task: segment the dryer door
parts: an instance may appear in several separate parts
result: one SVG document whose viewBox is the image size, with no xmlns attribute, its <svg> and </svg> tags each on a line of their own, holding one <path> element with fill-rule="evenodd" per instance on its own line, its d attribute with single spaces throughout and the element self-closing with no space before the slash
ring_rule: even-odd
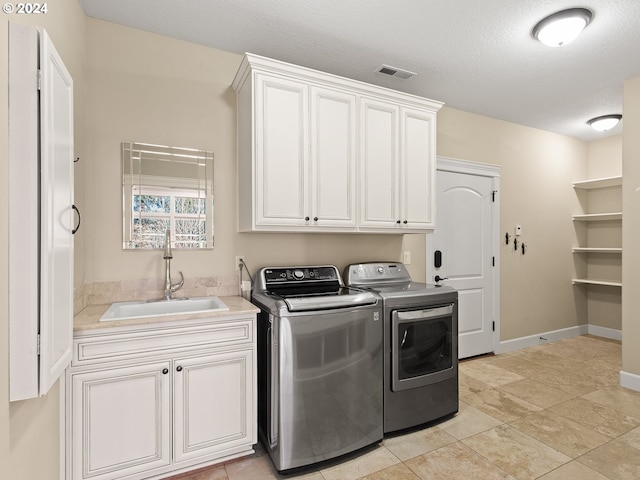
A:
<svg viewBox="0 0 640 480">
<path fill-rule="evenodd" d="M 402 311 L 393 311 L 391 316 L 392 332 L 391 358 L 392 380 L 391 385 L 392 391 L 400 391 L 425 386 L 455 376 L 456 371 L 455 367 L 454 314 L 454 303 L 418 310 Z"/>
</svg>

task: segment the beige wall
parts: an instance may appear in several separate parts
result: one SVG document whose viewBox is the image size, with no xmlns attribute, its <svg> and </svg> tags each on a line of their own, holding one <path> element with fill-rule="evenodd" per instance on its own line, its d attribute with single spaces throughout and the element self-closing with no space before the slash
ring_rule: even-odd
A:
<svg viewBox="0 0 640 480">
<path fill-rule="evenodd" d="M 623 283 L 622 298 L 623 357 L 622 370 L 628 373 L 640 375 L 640 350 L 637 343 L 640 338 L 640 297 L 638 293 L 640 289 L 640 251 L 637 247 L 640 243 L 640 91 L 640 76 L 625 82 L 623 110 L 624 114 L 623 163 L 623 260 L 622 279 Z"/>
<path fill-rule="evenodd" d="M 598 140 L 588 142 L 588 148 L 587 171 L 589 179 L 600 178 L 622 175 L 622 135 L 614 135 Z"/>
<path fill-rule="evenodd" d="M 13 480 L 37 480 L 59 479 L 60 464 L 59 459 L 59 386 L 55 385 L 46 397 L 33 400 L 8 403 L 8 310 L 7 279 L 8 261 L 7 228 L 0 228 L 0 271 L 5 272 L 0 281 L 0 451 L 1 477 Z M 49 13 L 42 15 L 1 15 L 0 20 L 0 38 L 8 39 L 8 21 L 37 25 L 45 28 L 63 59 L 74 80 L 75 130 L 76 154 L 83 157 L 84 135 L 84 54 L 85 16 L 75 0 L 61 0 L 49 5 Z M 0 155 L 0 190 L 5 201 L 0 202 L 0 223 L 6 226 L 8 221 L 7 201 L 8 187 L 7 182 L 8 144 L 7 119 L 8 59 L 4 40 L 0 53 Z M 76 238 L 76 286 L 83 282 L 84 254 L 82 235 Z M 75 202 L 82 208 L 84 198 L 83 165 L 78 165 L 76 169 Z"/>
<path fill-rule="evenodd" d="M 501 241 L 501 339 L 506 340 L 574 326 L 586 322 L 586 299 L 584 291 L 573 287 L 571 282 L 575 269 L 570 249 L 576 242 L 576 234 L 570 217 L 580 206 L 571 186 L 572 181 L 586 178 L 587 147 L 585 142 L 543 131 L 451 109 L 444 107 L 438 115 L 438 130 L 437 147 L 439 155 L 486 163 L 501 165 L 501 209 L 500 224 L 501 239 L 507 231 L 512 236 L 516 225 L 521 225 L 523 232 L 521 239 L 529 248 L 524 256 Z"/>
<path fill-rule="evenodd" d="M 7 206 L 8 200 L 8 50 L 3 46 L 0 50 L 0 196 L 0 223 L 4 228 L 0 228 L 0 272 L 4 272 L 0 277 L 0 465 L 8 470 L 10 463 L 10 443 L 9 438 L 10 432 L 9 409 L 8 372 L 9 368 L 8 361 L 9 350 L 8 345 L 8 230 L 8 210 Z M 0 22 L 0 38 L 4 39 L 8 38 L 8 16 L 1 13 Z"/>
</svg>

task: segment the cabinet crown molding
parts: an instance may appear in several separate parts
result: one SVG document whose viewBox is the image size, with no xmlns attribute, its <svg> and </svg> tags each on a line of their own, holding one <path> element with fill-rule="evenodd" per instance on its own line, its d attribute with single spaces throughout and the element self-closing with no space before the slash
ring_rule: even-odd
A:
<svg viewBox="0 0 640 480">
<path fill-rule="evenodd" d="M 373 95 L 379 99 L 385 99 L 391 102 L 408 106 L 428 109 L 436 112 L 445 104 L 438 101 L 352 79 L 276 60 L 246 52 L 240 66 L 232 83 L 232 88 L 237 92 L 241 89 L 251 72 L 262 72 L 285 76 L 293 74 L 299 80 L 312 82 L 319 85 L 333 88 L 344 87 L 352 93 L 364 95 Z"/>
</svg>

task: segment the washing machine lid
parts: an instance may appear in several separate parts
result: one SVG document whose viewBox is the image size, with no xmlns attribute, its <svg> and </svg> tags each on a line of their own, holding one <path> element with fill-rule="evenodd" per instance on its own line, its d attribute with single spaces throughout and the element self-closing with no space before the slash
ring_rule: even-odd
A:
<svg viewBox="0 0 640 480">
<path fill-rule="evenodd" d="M 300 311 L 306 311 L 356 307 L 375 304 L 379 299 L 373 292 L 346 287 L 342 287 L 337 290 L 329 292 L 315 293 L 306 293 L 281 295 L 281 297 L 291 312 Z"/>
</svg>

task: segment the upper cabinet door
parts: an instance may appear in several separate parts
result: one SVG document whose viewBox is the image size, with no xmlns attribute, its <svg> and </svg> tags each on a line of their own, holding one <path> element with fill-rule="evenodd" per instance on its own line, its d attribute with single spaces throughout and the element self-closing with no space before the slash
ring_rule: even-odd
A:
<svg viewBox="0 0 640 480">
<path fill-rule="evenodd" d="M 356 220 L 355 216 L 356 194 L 355 188 L 356 162 L 356 95 L 326 88 L 311 87 L 311 199 L 311 210 L 309 224 L 321 227 L 354 227 Z"/>
<path fill-rule="evenodd" d="M 309 154 L 308 129 L 308 86 L 303 83 L 261 74 L 256 74 L 255 124 L 256 172 L 256 214 L 255 219 L 256 225 L 276 225 L 287 226 L 304 225 L 306 217 L 310 215 L 307 201 L 308 181 L 309 183 L 307 166 Z"/>
<path fill-rule="evenodd" d="M 361 98 L 360 169 L 361 202 L 360 215 L 360 225 L 367 227 L 399 228 L 400 224 L 399 200 L 398 196 L 399 152 L 398 138 L 399 134 L 399 106 L 367 98 Z"/>
<path fill-rule="evenodd" d="M 40 395 L 44 395 L 57 380 L 71 361 L 73 328 L 73 238 L 72 231 L 74 227 L 73 196 L 73 158 L 74 153 L 73 132 L 73 81 L 45 31 L 41 31 L 40 46 L 41 92 L 40 98 L 41 158 L 41 224 L 40 247 L 41 256 L 40 279 L 40 332 L 41 338 L 40 355 Z"/>
<path fill-rule="evenodd" d="M 73 202 L 73 81 L 44 29 L 9 22 L 9 174 L 10 180 L 9 203 L 9 249 L 10 401 L 16 401 L 45 395 L 71 361 L 73 318 L 73 244 L 72 231 L 74 227 Z"/>
<path fill-rule="evenodd" d="M 434 229 L 435 204 L 433 194 L 435 187 L 435 133 L 436 114 L 428 111 L 403 108 L 401 112 L 401 129 L 402 133 L 401 146 L 401 195 L 402 227 L 413 229 Z"/>
</svg>

